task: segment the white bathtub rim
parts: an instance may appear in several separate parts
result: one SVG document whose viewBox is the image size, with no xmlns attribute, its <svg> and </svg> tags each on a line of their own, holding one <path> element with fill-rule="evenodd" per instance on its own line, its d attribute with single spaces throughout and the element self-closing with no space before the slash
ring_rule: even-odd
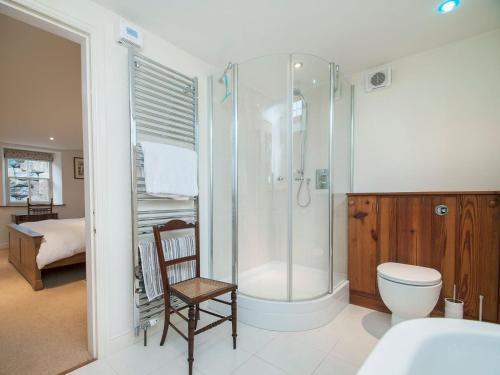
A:
<svg viewBox="0 0 500 375">
<path fill-rule="evenodd" d="M 500 325 L 492 323 L 458 319 L 435 317 L 437 318 L 428 318 L 414 319 L 402 322 L 391 328 L 381 339 L 366 360 L 357 375 L 371 375 L 381 373 L 393 373 L 404 374 L 411 371 L 409 367 L 412 363 L 413 356 L 417 353 L 420 347 L 433 338 L 450 334 L 466 334 L 498 336 L 500 340 Z M 387 358 L 393 358 L 389 362 Z"/>
</svg>

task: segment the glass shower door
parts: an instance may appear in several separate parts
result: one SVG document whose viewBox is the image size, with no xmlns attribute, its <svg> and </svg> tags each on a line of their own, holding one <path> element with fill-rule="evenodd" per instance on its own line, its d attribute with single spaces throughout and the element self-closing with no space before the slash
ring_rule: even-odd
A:
<svg viewBox="0 0 500 375">
<path fill-rule="evenodd" d="M 275 55 L 252 60 L 238 66 L 238 241 L 238 283 L 240 292 L 246 295 L 263 299 L 287 301 L 288 297 L 288 220 L 289 215 L 288 202 L 289 166 L 288 138 L 289 108 L 287 104 L 289 81 L 288 71 L 290 63 L 289 55 Z"/>
<path fill-rule="evenodd" d="M 335 71 L 335 65 L 315 56 L 300 54 L 277 54 L 255 59 L 236 65 L 212 80 L 212 140 L 211 144 L 212 176 L 212 268 L 214 278 L 238 282 L 240 293 L 256 298 L 280 301 L 297 301 L 314 299 L 331 292 L 346 279 L 347 256 L 346 205 L 345 193 L 350 190 L 350 173 L 351 99 L 349 83 Z"/>
<path fill-rule="evenodd" d="M 353 89 L 350 83 L 339 73 L 336 80 L 334 121 L 333 156 L 333 185 L 332 189 L 333 209 L 333 265 L 332 280 L 333 288 L 337 287 L 347 280 L 347 224 L 348 220 L 347 197 L 346 193 L 352 191 L 351 181 L 352 145 L 352 99 Z"/>
<path fill-rule="evenodd" d="M 211 97 L 211 141 L 210 145 L 211 163 L 211 193 L 212 197 L 211 210 L 211 222 L 212 226 L 211 237 L 211 276 L 217 279 L 229 282 L 233 282 L 233 266 L 234 262 L 233 253 L 233 235 L 232 231 L 233 215 L 232 189 L 233 181 L 232 167 L 233 153 L 232 148 L 233 128 L 233 95 L 234 91 L 232 73 L 232 68 L 216 73 L 209 81 Z"/>
<path fill-rule="evenodd" d="M 292 246 L 291 257 L 291 301 L 314 299 L 329 292 L 330 256 L 330 209 L 329 202 L 330 178 L 330 64 L 316 56 L 294 54 L 292 74 L 293 80 L 292 129 L 292 155 L 291 208 L 292 212 L 291 237 Z"/>
</svg>

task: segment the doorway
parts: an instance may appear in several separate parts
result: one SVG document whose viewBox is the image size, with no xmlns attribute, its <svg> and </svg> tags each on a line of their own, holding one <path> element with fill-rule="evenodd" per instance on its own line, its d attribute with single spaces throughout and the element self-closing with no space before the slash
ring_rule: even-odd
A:
<svg viewBox="0 0 500 375">
<path fill-rule="evenodd" d="M 87 363 L 96 357 L 95 281 L 93 219 L 92 131 L 90 118 L 89 59 L 89 36 L 37 14 L 0 4 L 0 27 L 4 36 L 16 38 L 10 45 L 11 53 L 4 55 L 0 78 L 5 89 L 1 95 L 5 108 L 1 112 L 11 117 L 2 121 L 0 133 L 1 173 L 0 244 L 4 249 L 0 250 L 0 288 L 5 297 L 0 305 L 2 347 L 0 373 L 34 374 L 63 372 Z M 26 228 L 41 235 L 40 245 L 37 249 L 36 238 L 22 235 Z M 27 266 L 30 254 L 26 251 L 35 251 L 35 264 Z M 72 233 L 69 239 L 80 239 L 69 244 L 63 233 Z M 19 74 L 23 69 L 29 69 L 30 75 Z M 15 103 L 19 97 L 24 99 L 24 103 Z M 15 248 L 17 243 L 22 243 L 17 252 Z M 72 114 L 79 113 L 78 122 Z M 56 68 L 54 62 L 64 62 Z M 21 78 L 28 78 L 29 82 L 21 82 Z M 55 255 L 53 250 L 58 250 L 61 254 Z M 66 125 L 61 119 L 68 118 Z"/>
</svg>

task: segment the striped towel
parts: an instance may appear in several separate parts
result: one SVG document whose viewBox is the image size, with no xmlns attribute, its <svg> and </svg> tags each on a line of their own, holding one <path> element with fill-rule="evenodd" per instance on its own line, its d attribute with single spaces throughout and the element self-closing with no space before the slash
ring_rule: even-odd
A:
<svg viewBox="0 0 500 375">
<path fill-rule="evenodd" d="M 153 300 L 163 294 L 163 287 L 155 241 L 145 241 L 139 243 L 139 252 L 141 259 L 141 263 L 143 279 L 146 294 L 149 301 Z M 162 242 L 165 260 L 171 260 L 189 256 L 195 255 L 195 241 L 194 236 L 188 236 L 179 238 L 163 239 Z M 167 270 L 170 285 L 192 278 L 196 276 L 196 261 L 189 261 L 170 266 Z"/>
</svg>

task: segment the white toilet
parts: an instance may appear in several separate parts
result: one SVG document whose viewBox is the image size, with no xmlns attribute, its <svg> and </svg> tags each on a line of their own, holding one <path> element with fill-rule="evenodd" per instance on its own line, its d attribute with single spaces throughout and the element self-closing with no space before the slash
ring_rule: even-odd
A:
<svg viewBox="0 0 500 375">
<path fill-rule="evenodd" d="M 399 263 L 394 263 L 390 262 L 381 264 L 377 268 L 377 281 L 380 294 L 384 303 L 392 313 L 391 322 L 394 325 L 404 320 L 427 317 L 433 309 L 438 301 L 442 285 L 441 274 L 435 269 Z"/>
</svg>

